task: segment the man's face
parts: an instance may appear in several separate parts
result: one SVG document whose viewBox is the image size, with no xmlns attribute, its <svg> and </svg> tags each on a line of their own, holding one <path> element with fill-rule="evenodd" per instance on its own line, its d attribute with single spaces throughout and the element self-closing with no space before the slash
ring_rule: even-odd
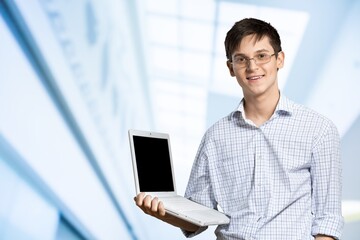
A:
<svg viewBox="0 0 360 240">
<path fill-rule="evenodd" d="M 284 56 L 284 52 L 279 52 L 277 57 L 273 54 L 275 53 L 271 45 L 267 36 L 256 42 L 254 35 L 248 35 L 242 39 L 241 43 L 232 55 L 232 62 L 228 61 L 227 63 L 231 76 L 235 76 L 239 84 L 242 88 L 245 97 L 257 97 L 262 95 L 265 96 L 276 93 L 278 92 L 277 73 L 278 69 L 283 68 Z M 267 56 L 272 55 L 269 60 L 269 62 L 263 63 L 256 62 L 258 57 Z M 239 59 L 252 59 L 245 64 L 245 66 L 240 64 L 234 60 Z"/>
</svg>

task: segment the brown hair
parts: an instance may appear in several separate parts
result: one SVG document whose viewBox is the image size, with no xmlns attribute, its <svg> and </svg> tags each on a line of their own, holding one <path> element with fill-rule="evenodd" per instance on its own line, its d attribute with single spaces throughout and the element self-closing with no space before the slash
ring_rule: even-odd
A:
<svg viewBox="0 0 360 240">
<path fill-rule="evenodd" d="M 282 51 L 281 46 L 281 42 L 280 37 L 276 29 L 268 23 L 258 19 L 252 18 L 245 18 L 235 23 L 231 29 L 227 33 L 225 40 L 225 46 L 226 56 L 229 61 L 233 60 L 232 59 L 232 54 L 237 48 L 241 42 L 244 37 L 254 34 L 255 36 L 255 40 L 258 41 L 262 39 L 262 38 L 266 36 L 269 38 L 271 45 L 275 51 L 276 57 L 278 52 Z"/>
</svg>

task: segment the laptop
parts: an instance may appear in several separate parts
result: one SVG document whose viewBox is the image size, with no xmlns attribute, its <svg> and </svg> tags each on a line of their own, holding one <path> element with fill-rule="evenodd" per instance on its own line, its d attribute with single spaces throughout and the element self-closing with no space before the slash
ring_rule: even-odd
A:
<svg viewBox="0 0 360 240">
<path fill-rule="evenodd" d="M 132 163 L 135 182 L 136 194 L 142 192 L 153 197 L 158 197 L 163 203 L 167 213 L 199 226 L 228 224 L 230 220 L 225 214 L 216 210 L 197 203 L 177 194 L 176 189 L 169 134 L 156 132 L 145 131 L 130 129 L 128 132 L 132 159 Z"/>
</svg>

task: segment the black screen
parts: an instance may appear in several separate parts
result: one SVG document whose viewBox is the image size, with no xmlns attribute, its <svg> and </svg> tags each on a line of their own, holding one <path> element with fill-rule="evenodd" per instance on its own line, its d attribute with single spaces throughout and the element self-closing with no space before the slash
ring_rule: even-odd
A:
<svg viewBox="0 0 360 240">
<path fill-rule="evenodd" d="M 134 148 L 136 159 L 137 168 L 139 179 L 139 186 L 141 192 L 157 192 L 174 191 L 169 148 L 167 139 L 161 139 L 149 137 L 133 136 Z"/>
</svg>

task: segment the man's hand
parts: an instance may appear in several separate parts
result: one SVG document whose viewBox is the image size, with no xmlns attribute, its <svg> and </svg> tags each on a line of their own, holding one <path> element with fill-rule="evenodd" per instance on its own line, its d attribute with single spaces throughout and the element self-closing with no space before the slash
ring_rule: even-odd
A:
<svg viewBox="0 0 360 240">
<path fill-rule="evenodd" d="M 196 232 L 199 228 L 200 227 L 196 225 L 176 217 L 172 215 L 166 213 L 164 205 L 157 197 L 153 198 L 149 195 L 144 195 L 146 194 L 142 192 L 137 195 L 134 199 L 135 202 L 138 207 L 145 213 L 152 216 L 157 218 L 172 225 L 180 228 L 190 232 Z"/>
<path fill-rule="evenodd" d="M 143 193 L 139 193 L 134 199 L 136 203 L 136 204 L 143 212 L 147 214 L 163 220 L 166 214 L 164 206 L 162 202 L 158 200 L 158 197 L 152 198 L 152 196 L 148 195 L 145 196 L 145 193 L 141 192 Z"/>
<path fill-rule="evenodd" d="M 320 234 L 315 236 L 315 240 L 334 240 L 334 238 L 332 237 Z"/>
</svg>

